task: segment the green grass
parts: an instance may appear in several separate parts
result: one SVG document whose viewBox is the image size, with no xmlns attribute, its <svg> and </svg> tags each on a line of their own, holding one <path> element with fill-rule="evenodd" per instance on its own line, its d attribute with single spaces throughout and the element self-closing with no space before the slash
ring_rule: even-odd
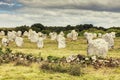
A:
<svg viewBox="0 0 120 80">
<path fill-rule="evenodd" d="M 48 37 L 48 39 L 44 41 L 44 48 L 40 49 L 38 49 L 36 43 L 31 43 L 26 37 L 24 40 L 24 44 L 22 48 L 20 48 L 16 47 L 15 43 L 13 42 L 11 42 L 9 46 L 10 46 L 10 47 L 13 51 L 14 52 L 19 52 L 20 51 L 21 52 L 30 53 L 34 55 L 39 55 L 37 54 L 41 53 L 43 57 L 47 57 L 48 55 L 59 56 L 60 57 L 65 56 L 69 56 L 71 54 L 76 54 L 80 53 L 81 54 L 85 54 L 86 56 L 86 50 L 87 44 L 86 46 L 86 41 L 83 40 L 83 38 L 79 38 L 79 40 L 77 41 L 72 41 L 72 42 L 69 40 L 66 41 L 67 47 L 64 49 L 58 49 L 57 46 L 57 42 L 55 41 L 51 41 Z"/>
<path fill-rule="evenodd" d="M 80 76 L 72 76 L 66 73 L 61 73 L 51 72 L 43 71 L 39 69 L 39 64 L 35 63 L 28 67 L 22 66 L 14 66 L 14 63 L 10 63 L 8 64 L 4 64 L 0 65 L 0 80 L 120 80 L 120 68 L 105 68 L 97 69 L 97 70 L 90 66 L 88 67 L 83 68 L 83 70 L 84 74 Z M 87 45 L 86 40 L 82 37 L 78 37 L 80 38 L 76 41 L 71 41 L 67 39 L 66 44 L 67 42 L 67 47 L 64 49 L 58 49 L 57 46 L 57 42 L 55 41 L 51 41 L 48 37 L 48 39 L 44 41 L 44 45 L 45 45 L 43 49 L 38 49 L 36 44 L 35 43 L 31 43 L 27 38 L 24 38 L 24 44 L 22 48 L 16 47 L 15 43 L 13 42 L 10 43 L 9 48 L 12 49 L 13 52 L 22 52 L 28 54 L 32 54 L 36 56 L 38 56 L 40 52 L 42 57 L 43 56 L 45 58 L 50 55 L 59 57 L 68 56 L 72 54 L 80 54 L 85 55 L 87 54 L 86 49 L 87 49 Z M 120 39 L 119 37 L 115 39 L 115 47 L 114 49 L 109 51 L 107 56 L 108 58 L 111 57 L 120 58 Z"/>
</svg>

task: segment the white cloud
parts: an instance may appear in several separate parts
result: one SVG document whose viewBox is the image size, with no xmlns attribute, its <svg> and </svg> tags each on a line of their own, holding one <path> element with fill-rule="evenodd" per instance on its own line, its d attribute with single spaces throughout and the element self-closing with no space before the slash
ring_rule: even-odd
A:
<svg viewBox="0 0 120 80">
<path fill-rule="evenodd" d="M 0 2 L 0 5 L 5 5 L 10 6 L 14 6 L 14 4 L 12 3 Z"/>
</svg>

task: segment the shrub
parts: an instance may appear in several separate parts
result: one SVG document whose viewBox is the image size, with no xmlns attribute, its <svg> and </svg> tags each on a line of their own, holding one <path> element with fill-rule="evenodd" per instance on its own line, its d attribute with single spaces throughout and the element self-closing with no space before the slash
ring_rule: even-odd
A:
<svg viewBox="0 0 120 80">
<path fill-rule="evenodd" d="M 74 64 L 64 63 L 65 64 L 59 63 L 51 63 L 46 62 L 42 63 L 42 64 L 40 68 L 41 68 L 41 69 L 55 72 L 67 73 L 71 75 L 78 76 L 82 74 L 80 68 L 81 66 L 78 64 L 76 64 L 72 65 Z"/>
<path fill-rule="evenodd" d="M 51 69 L 56 72 L 60 72 L 63 73 L 67 72 L 67 67 L 59 63 L 52 63 L 52 65 Z"/>
<path fill-rule="evenodd" d="M 48 70 L 51 71 L 64 73 L 68 71 L 68 68 L 65 66 L 59 63 L 53 63 L 43 62 L 40 68 L 44 70 Z"/>
<path fill-rule="evenodd" d="M 58 62 L 60 58 L 55 56 L 48 56 L 47 58 L 48 62 Z"/>
<path fill-rule="evenodd" d="M 0 55 L 4 54 L 3 53 L 2 48 L 0 48 Z"/>
<path fill-rule="evenodd" d="M 6 48 L 4 53 L 7 53 L 8 54 L 12 52 L 13 51 L 9 48 Z"/>
<path fill-rule="evenodd" d="M 80 67 L 80 65 L 78 64 L 73 64 L 75 65 L 70 65 L 68 72 L 70 75 L 78 76 L 82 74 Z"/>
<path fill-rule="evenodd" d="M 20 66 L 18 65 L 26 66 L 30 66 L 30 62 L 29 61 L 21 60 L 17 60 L 15 64 L 15 66 Z"/>
<path fill-rule="evenodd" d="M 46 70 L 50 70 L 50 67 L 48 62 L 43 62 L 41 66 L 40 67 L 41 69 Z"/>
</svg>

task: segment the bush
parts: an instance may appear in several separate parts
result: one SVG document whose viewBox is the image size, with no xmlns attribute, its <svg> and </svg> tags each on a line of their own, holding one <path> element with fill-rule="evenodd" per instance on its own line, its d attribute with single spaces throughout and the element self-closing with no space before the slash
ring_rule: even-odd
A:
<svg viewBox="0 0 120 80">
<path fill-rule="evenodd" d="M 78 76 L 83 73 L 81 73 L 80 65 L 78 64 L 73 64 L 75 65 L 70 65 L 68 73 L 71 75 Z"/>
<path fill-rule="evenodd" d="M 48 56 L 47 58 L 48 62 L 58 62 L 60 58 L 55 56 Z"/>
<path fill-rule="evenodd" d="M 65 64 L 59 63 L 51 63 L 45 62 L 43 63 L 42 64 L 40 68 L 41 68 L 41 69 L 55 72 L 67 73 L 71 75 L 77 76 L 81 75 L 81 72 L 80 67 L 82 67 L 78 64 L 76 64 L 72 65 L 74 64 L 64 63 Z"/>
<path fill-rule="evenodd" d="M 67 67 L 59 63 L 52 63 L 51 68 L 53 71 L 58 72 L 64 73 L 67 72 Z"/>
<path fill-rule="evenodd" d="M 44 70 L 50 70 L 48 71 L 59 72 L 64 73 L 68 71 L 68 68 L 65 66 L 59 63 L 53 63 L 43 62 L 40 68 Z"/>
<path fill-rule="evenodd" d="M 47 30 L 43 30 L 41 32 L 44 34 L 50 35 L 48 34 L 52 31 Z"/>
<path fill-rule="evenodd" d="M 17 62 L 16 60 L 15 66 L 20 66 L 18 65 L 26 66 L 30 66 L 30 62 L 28 61 L 22 60 L 18 60 Z"/>
<path fill-rule="evenodd" d="M 49 63 L 47 62 L 43 62 L 41 66 L 40 67 L 41 69 L 46 70 L 50 70 Z"/>
<path fill-rule="evenodd" d="M 2 48 L 0 48 L 0 55 L 4 54 L 3 53 Z"/>
<path fill-rule="evenodd" d="M 4 53 L 8 54 L 12 52 L 13 51 L 9 48 L 6 48 Z"/>
</svg>

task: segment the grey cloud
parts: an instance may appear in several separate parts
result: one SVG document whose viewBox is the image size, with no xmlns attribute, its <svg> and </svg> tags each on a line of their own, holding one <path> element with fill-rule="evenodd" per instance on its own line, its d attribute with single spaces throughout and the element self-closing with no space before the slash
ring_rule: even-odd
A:
<svg viewBox="0 0 120 80">
<path fill-rule="evenodd" d="M 14 10 L 15 13 L 13 14 L 5 13 L 7 14 L 0 14 L 0 16 L 1 20 L 0 25 L 5 25 L 10 26 L 8 25 L 13 25 L 17 26 L 18 25 L 22 25 L 27 24 L 25 25 L 30 25 L 34 23 L 41 23 L 44 25 L 51 26 L 49 25 L 58 26 L 65 26 L 71 24 L 69 25 L 86 24 L 93 24 L 97 26 L 101 26 L 105 27 L 116 26 L 120 25 L 119 23 L 120 21 L 119 15 L 120 17 L 119 11 L 120 5 L 119 0 L 85 0 L 19 0 L 19 2 L 23 5 L 21 8 L 17 9 Z M 112 1 L 113 1 L 115 2 L 113 3 Z"/>
<path fill-rule="evenodd" d="M 19 1 L 28 7 L 42 8 L 49 9 L 76 9 L 81 10 L 79 9 L 86 10 L 101 11 L 105 11 L 116 12 L 120 12 L 120 0 L 21 0 Z"/>
<path fill-rule="evenodd" d="M 87 23 L 96 25 L 101 26 L 105 26 L 109 27 L 111 25 L 118 25 L 117 21 L 118 23 L 120 20 L 120 18 L 117 16 L 120 16 L 120 14 L 119 13 L 107 12 L 103 11 L 105 12 L 101 12 L 86 10 L 82 10 L 70 9 L 66 9 L 62 10 L 56 9 L 49 10 L 48 8 L 48 10 L 44 9 L 29 8 L 25 8 L 21 10 L 19 10 L 19 14 L 20 12 L 24 14 L 24 16 L 22 17 L 27 18 L 32 22 L 40 22 L 44 24 L 45 25 L 55 25 L 53 26 L 58 25 L 65 26 L 70 24 L 71 25 L 83 24 L 87 24 Z M 37 14 L 36 12 L 37 10 Z"/>
</svg>

